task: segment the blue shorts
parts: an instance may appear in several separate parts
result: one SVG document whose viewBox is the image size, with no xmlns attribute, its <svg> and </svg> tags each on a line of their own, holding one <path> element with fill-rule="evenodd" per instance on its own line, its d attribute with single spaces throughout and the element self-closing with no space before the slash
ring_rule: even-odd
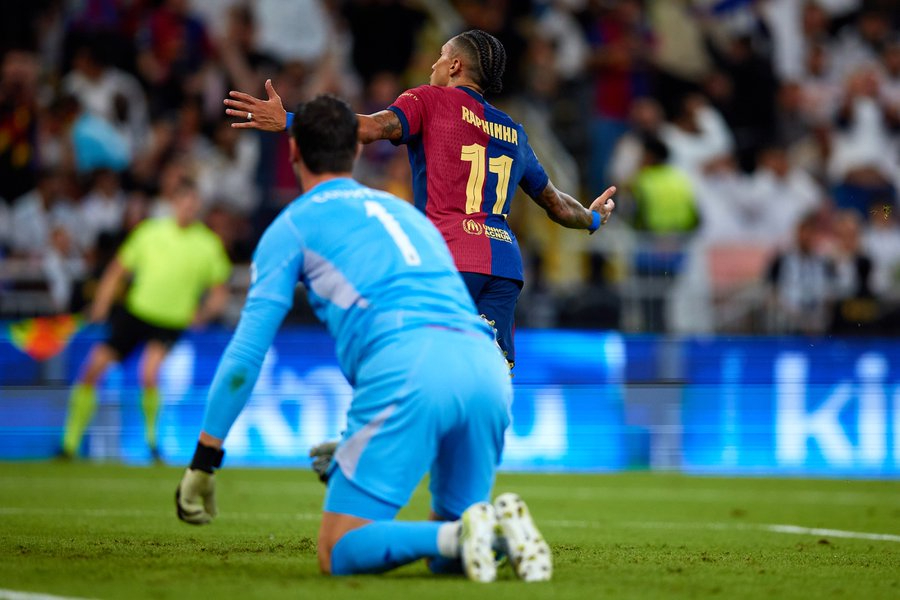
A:
<svg viewBox="0 0 900 600">
<path fill-rule="evenodd" d="M 461 274 L 479 313 L 485 316 L 490 321 L 494 321 L 493 325 L 497 332 L 497 341 L 506 356 L 507 362 L 515 363 L 514 330 L 514 317 L 516 304 L 523 285 L 521 281 L 477 273 L 463 272 Z"/>
<path fill-rule="evenodd" d="M 437 327 L 423 327 L 399 333 L 360 363 L 346 431 L 335 453 L 335 464 L 343 477 L 332 476 L 323 509 L 374 520 L 389 518 L 386 506 L 404 507 L 425 474 L 429 472 L 433 511 L 445 519 L 457 519 L 472 503 L 488 500 L 502 452 L 512 393 L 507 366 L 489 338 L 481 333 L 470 333 Z"/>
</svg>

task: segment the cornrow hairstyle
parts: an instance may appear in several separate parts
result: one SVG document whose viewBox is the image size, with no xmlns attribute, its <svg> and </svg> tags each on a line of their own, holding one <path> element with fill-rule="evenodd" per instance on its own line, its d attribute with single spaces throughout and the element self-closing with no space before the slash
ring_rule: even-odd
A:
<svg viewBox="0 0 900 600">
<path fill-rule="evenodd" d="M 482 30 L 474 29 L 459 34 L 455 39 L 465 42 L 460 49 L 473 59 L 477 59 L 478 71 L 477 82 L 485 92 L 498 93 L 502 90 L 502 77 L 505 70 L 507 57 L 504 46 L 496 37 Z"/>
</svg>

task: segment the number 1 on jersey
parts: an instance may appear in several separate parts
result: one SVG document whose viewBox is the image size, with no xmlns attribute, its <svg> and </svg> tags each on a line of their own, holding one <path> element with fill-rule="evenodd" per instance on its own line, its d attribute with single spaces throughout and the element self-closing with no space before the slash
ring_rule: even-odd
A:
<svg viewBox="0 0 900 600">
<path fill-rule="evenodd" d="M 406 263 L 411 266 L 417 266 L 421 264 L 421 259 L 419 254 L 407 235 L 394 217 L 380 204 L 372 200 L 364 201 L 367 217 L 375 217 L 382 225 L 400 250 Z"/>
<path fill-rule="evenodd" d="M 470 172 L 466 188 L 466 214 L 481 212 L 483 203 L 483 188 L 485 177 L 484 167 L 486 152 L 486 147 L 477 143 L 461 147 L 461 160 L 471 163 Z M 512 167 L 513 159 L 505 154 L 498 157 L 490 158 L 488 162 L 488 170 L 497 175 L 496 200 L 492 208 L 492 214 L 501 214 L 506 202 L 509 182 Z"/>
</svg>

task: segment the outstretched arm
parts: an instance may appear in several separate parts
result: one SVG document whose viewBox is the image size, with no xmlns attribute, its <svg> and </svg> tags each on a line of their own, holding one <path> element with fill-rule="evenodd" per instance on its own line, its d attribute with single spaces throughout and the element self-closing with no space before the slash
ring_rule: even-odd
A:
<svg viewBox="0 0 900 600">
<path fill-rule="evenodd" d="M 379 140 L 385 139 L 393 141 L 399 140 L 402 135 L 402 125 L 397 115 L 393 112 L 389 110 L 384 110 L 370 115 L 358 115 L 359 121 L 358 139 L 360 143 L 367 144 Z"/>
<path fill-rule="evenodd" d="M 577 229 L 587 229 L 592 232 L 608 221 L 615 207 L 615 203 L 612 197 L 616 191 L 616 186 L 609 187 L 586 208 L 578 200 L 556 188 L 549 180 L 544 189 L 532 199 L 547 212 L 550 219 L 568 228 Z M 594 212 L 598 213 L 599 217 L 595 223 Z"/>
<path fill-rule="evenodd" d="M 223 101 L 227 107 L 226 114 L 241 120 L 232 123 L 232 127 L 242 129 L 256 129 L 273 132 L 285 131 L 289 122 L 288 114 L 270 79 L 264 83 L 268 97 L 264 100 L 239 91 L 229 91 L 229 97 Z M 359 115 L 359 131 L 358 138 L 361 143 L 367 144 L 377 140 L 386 139 L 394 141 L 399 140 L 402 135 L 402 128 L 399 118 L 392 111 L 385 110 L 369 115 Z"/>
</svg>

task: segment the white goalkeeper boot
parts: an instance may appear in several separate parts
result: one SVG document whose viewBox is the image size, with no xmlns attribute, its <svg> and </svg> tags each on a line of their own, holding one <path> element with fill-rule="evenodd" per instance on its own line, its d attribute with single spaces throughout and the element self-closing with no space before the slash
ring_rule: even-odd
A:
<svg viewBox="0 0 900 600">
<path fill-rule="evenodd" d="M 552 559 L 550 549 L 531 517 L 526 504 L 516 493 L 505 493 L 495 499 L 494 506 L 499 529 L 505 539 L 509 560 L 519 578 L 526 582 L 549 581 L 552 576 Z"/>
<path fill-rule="evenodd" d="M 471 580 L 478 582 L 493 582 L 496 578 L 496 566 L 493 548 L 497 523 L 494 507 L 490 503 L 480 502 L 469 507 L 463 514 L 461 518 L 462 523 L 459 540 L 462 566 L 467 577 Z"/>
</svg>

